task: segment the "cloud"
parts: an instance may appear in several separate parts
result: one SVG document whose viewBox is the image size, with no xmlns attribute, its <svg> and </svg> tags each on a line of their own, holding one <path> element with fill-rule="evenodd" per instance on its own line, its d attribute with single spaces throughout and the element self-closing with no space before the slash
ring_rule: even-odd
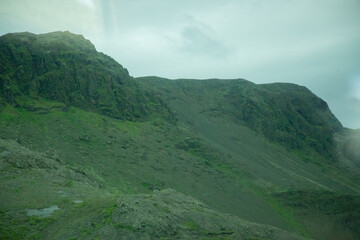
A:
<svg viewBox="0 0 360 240">
<path fill-rule="evenodd" d="M 182 32 L 183 42 L 183 50 L 187 51 L 188 53 L 195 54 L 208 55 L 216 57 L 225 57 L 228 55 L 229 51 L 227 47 L 219 41 L 218 41 L 211 36 L 206 34 L 202 29 L 196 26 L 189 26 L 184 28 Z"/>
<path fill-rule="evenodd" d="M 1 22 L 0 27 L 0 34 L 4 34 L 10 32 L 16 32 L 27 31 L 35 33 L 43 33 L 55 31 L 61 31 L 68 30 L 75 33 L 82 34 L 96 34 L 99 30 L 99 16 L 91 8 L 93 1 L 86 0 L 82 1 L 74 0 L 51 0 L 53 1 L 41 0 L 33 1 L 29 0 L 13 1 L 5 0 L 0 2 L 0 18 Z"/>
<path fill-rule="evenodd" d="M 181 46 L 180 50 L 185 51 L 192 55 L 204 55 L 212 57 L 218 57 L 223 58 L 227 57 L 230 52 L 230 48 L 220 41 L 221 40 L 216 39 L 215 34 L 211 27 L 203 23 L 200 23 L 196 21 L 192 21 L 192 24 L 187 26 L 182 29 L 181 34 Z"/>
<path fill-rule="evenodd" d="M 350 90 L 349 94 L 350 98 L 353 98 L 359 101 L 360 101 L 360 74 L 350 80 Z"/>
<path fill-rule="evenodd" d="M 93 0 L 76 0 L 76 1 L 89 8 L 93 10 L 95 9 L 95 6 Z"/>
</svg>

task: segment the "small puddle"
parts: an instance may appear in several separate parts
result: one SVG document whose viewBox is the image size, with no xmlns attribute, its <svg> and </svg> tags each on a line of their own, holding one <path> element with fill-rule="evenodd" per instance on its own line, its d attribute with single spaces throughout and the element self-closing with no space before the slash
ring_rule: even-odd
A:
<svg viewBox="0 0 360 240">
<path fill-rule="evenodd" d="M 73 200 L 73 203 L 78 204 L 80 204 L 84 202 L 83 200 Z"/>
<path fill-rule="evenodd" d="M 28 216 L 36 216 L 40 218 L 44 218 L 49 217 L 56 211 L 60 209 L 58 206 L 54 205 L 47 208 L 39 209 L 30 209 L 26 210 Z"/>
</svg>

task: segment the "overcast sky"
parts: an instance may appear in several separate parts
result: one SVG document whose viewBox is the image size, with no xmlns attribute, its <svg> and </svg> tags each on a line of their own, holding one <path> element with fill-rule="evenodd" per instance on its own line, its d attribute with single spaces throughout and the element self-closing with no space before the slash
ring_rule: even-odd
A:
<svg viewBox="0 0 360 240">
<path fill-rule="evenodd" d="M 98 50 L 108 54 L 129 70 L 130 74 L 135 77 L 153 75 L 174 79 L 179 78 L 223 78 L 227 79 L 244 78 L 256 83 L 281 82 L 291 82 L 306 86 L 316 94 L 328 102 L 331 109 L 345 127 L 360 128 L 360 0 L 199 0 L 110 0 L 106 1 L 92 0 L 0 0 L 0 36 L 9 32 L 26 31 L 40 33 L 62 30 L 68 30 L 72 32 L 82 34 L 93 42 Z"/>
</svg>

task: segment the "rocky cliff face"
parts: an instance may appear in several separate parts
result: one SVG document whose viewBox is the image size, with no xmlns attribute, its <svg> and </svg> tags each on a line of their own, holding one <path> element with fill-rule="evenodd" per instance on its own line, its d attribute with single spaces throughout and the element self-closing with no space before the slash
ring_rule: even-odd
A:
<svg viewBox="0 0 360 240">
<path fill-rule="evenodd" d="M 82 36 L 66 32 L 53 32 L 53 33 L 37 35 L 30 33 L 7 34 L 0 38 L 0 94 L 3 99 L 3 105 L 5 101 L 15 106 L 26 104 L 27 98 L 44 98 L 61 102 L 68 106 L 76 106 L 86 110 L 95 111 L 105 115 L 121 119 L 136 120 L 144 120 L 150 118 L 154 114 L 171 121 L 173 117 L 171 112 L 161 98 L 148 91 L 141 91 L 129 75 L 128 71 L 110 57 L 102 53 L 97 52 L 94 46 Z"/>
</svg>

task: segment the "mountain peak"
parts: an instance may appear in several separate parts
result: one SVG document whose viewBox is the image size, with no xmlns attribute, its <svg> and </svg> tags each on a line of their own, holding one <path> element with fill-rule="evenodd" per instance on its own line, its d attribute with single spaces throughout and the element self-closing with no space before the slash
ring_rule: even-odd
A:
<svg viewBox="0 0 360 240">
<path fill-rule="evenodd" d="M 11 33 L 5 35 L 1 37 L 1 41 L 12 43 L 16 47 L 22 45 L 26 45 L 31 44 L 35 47 L 43 48 L 44 50 L 59 51 L 63 51 L 69 49 L 76 51 L 96 52 L 96 49 L 94 45 L 82 35 L 72 33 L 68 31 L 57 31 L 43 34 L 35 34 L 27 32 Z"/>
<path fill-rule="evenodd" d="M 113 59 L 105 54 L 97 52 L 93 44 L 81 35 L 74 34 L 67 31 L 63 32 L 58 31 L 50 33 L 36 35 L 28 32 L 7 34 L 0 37 L 0 96 L 8 103 L 15 106 L 22 106 L 25 97 L 36 98 L 40 97 L 61 102 L 68 106 L 74 106 L 93 111 L 109 116 L 122 119 L 145 119 L 155 112 L 155 108 L 164 110 L 166 116 L 169 109 L 163 109 L 163 101 L 145 90 L 140 92 L 136 84 L 129 75 L 128 71 Z"/>
<path fill-rule="evenodd" d="M 86 50 L 87 51 L 96 51 L 96 49 L 94 45 L 87 39 L 82 35 L 78 34 L 75 34 L 68 31 L 55 31 L 57 32 L 53 32 L 39 35 L 39 39 L 50 44 L 53 43 L 57 42 L 61 42 L 74 50 L 78 50 L 82 51 Z"/>
</svg>

